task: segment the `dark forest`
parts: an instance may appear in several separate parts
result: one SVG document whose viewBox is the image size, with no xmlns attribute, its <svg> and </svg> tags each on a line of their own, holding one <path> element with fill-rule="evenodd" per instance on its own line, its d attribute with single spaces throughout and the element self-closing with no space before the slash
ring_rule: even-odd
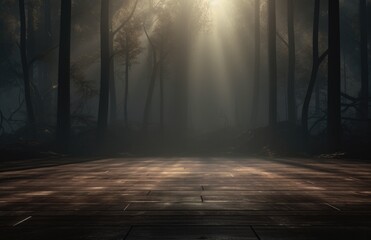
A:
<svg viewBox="0 0 371 240">
<path fill-rule="evenodd" d="M 0 234 L 11 239 L 81 239 L 352 239 L 366 239 L 371 233 L 371 208 L 367 201 L 371 196 L 371 107 L 370 84 L 371 2 L 366 0 L 49 0 L 0 0 Z"/>
</svg>

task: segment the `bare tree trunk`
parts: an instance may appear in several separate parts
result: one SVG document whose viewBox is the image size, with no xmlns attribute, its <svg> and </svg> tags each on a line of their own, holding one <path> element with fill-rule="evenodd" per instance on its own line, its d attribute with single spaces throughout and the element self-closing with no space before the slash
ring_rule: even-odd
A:
<svg viewBox="0 0 371 240">
<path fill-rule="evenodd" d="M 27 9 L 27 17 L 26 24 L 27 22 L 26 33 L 26 43 L 27 55 L 28 59 L 32 59 L 34 56 L 36 51 L 35 50 L 36 46 L 35 35 L 35 29 L 34 20 L 35 16 L 34 14 L 35 6 L 33 1 L 28 1 L 27 3 L 26 1 Z M 34 82 L 34 64 L 28 64 L 28 72 L 31 89 L 31 92 L 36 89 L 32 89 L 32 85 Z M 39 99 L 35 95 L 36 91 L 33 91 L 34 99 L 37 104 L 34 106 L 34 113 L 36 119 L 37 113 L 37 105 L 39 103 Z M 32 98 L 32 93 L 31 96 Z"/>
<path fill-rule="evenodd" d="M 109 32 L 110 23 L 109 4 L 110 6 L 109 0 L 102 0 L 101 3 L 101 38 L 101 69 L 100 92 L 99 106 L 98 121 L 98 137 L 100 141 L 104 137 L 106 132 L 108 121 L 109 96 L 110 69 L 110 30 Z"/>
<path fill-rule="evenodd" d="M 346 59 L 344 53 L 343 54 L 343 71 L 344 83 L 343 90 L 346 95 L 348 92 L 348 84 L 347 80 L 348 80 L 347 72 L 347 68 Z"/>
<path fill-rule="evenodd" d="M 115 67 L 114 56 L 110 57 L 110 70 L 109 77 L 110 81 L 109 86 L 109 92 L 110 100 L 109 98 L 110 106 L 110 122 L 116 122 L 117 118 L 117 100 L 116 91 L 115 72 Z M 110 30 L 110 42 L 109 40 L 110 48 L 110 53 L 113 53 L 113 36 L 111 28 Z"/>
<path fill-rule="evenodd" d="M 110 40 L 109 38 L 110 51 L 109 49 L 110 55 L 110 67 L 109 76 L 110 81 L 109 85 L 110 107 L 110 116 L 111 122 L 115 122 L 117 119 L 117 98 L 116 91 L 115 70 L 115 63 L 114 58 L 115 60 L 114 47 L 114 39 L 117 33 L 123 28 L 124 28 L 133 16 L 137 7 L 139 0 L 136 0 L 132 9 L 127 19 L 116 29 L 112 29 L 112 23 L 114 14 L 114 10 L 112 6 L 110 4 L 109 7 L 111 9 L 109 12 L 109 23 L 110 27 L 109 32 Z M 126 113 L 125 116 L 127 115 Z"/>
<path fill-rule="evenodd" d="M 288 10 L 288 38 L 289 56 L 288 79 L 287 93 L 288 115 L 288 119 L 290 123 L 295 124 L 297 119 L 296 107 L 295 86 L 295 75 L 296 53 L 295 38 L 294 15 L 294 0 L 287 0 L 288 2 L 287 6 Z"/>
<path fill-rule="evenodd" d="M 181 145 L 185 144 L 187 140 L 187 132 L 189 125 L 188 121 L 189 107 L 188 97 L 189 93 L 189 74 L 188 70 L 189 66 L 189 55 L 191 42 L 191 38 L 190 34 L 192 33 L 190 26 L 191 26 L 191 15 L 193 4 L 196 4 L 195 1 L 181 1 L 181 11 L 179 14 L 177 36 L 175 41 L 176 45 L 175 70 L 176 76 L 174 90 L 175 94 L 174 103 L 175 108 L 174 111 L 174 128 L 173 132 L 177 142 Z"/>
<path fill-rule="evenodd" d="M 128 113 L 128 103 L 129 85 L 129 78 L 130 62 L 129 49 L 128 36 L 126 32 L 126 36 L 125 57 L 125 85 L 124 104 L 124 123 L 126 128 L 129 128 Z"/>
<path fill-rule="evenodd" d="M 39 77 L 40 87 L 39 91 L 44 93 L 41 99 L 41 103 L 39 107 L 41 110 L 40 122 L 41 121 L 45 122 L 43 124 L 50 123 L 52 110 L 53 106 L 52 105 L 52 86 L 53 84 L 51 78 L 51 66 L 52 58 L 51 54 L 48 54 L 43 61 L 40 62 L 38 71 L 39 73 Z M 41 38 L 46 44 L 41 47 L 43 47 L 42 51 L 46 51 L 51 48 L 53 44 L 52 40 L 51 19 L 51 5 L 50 0 L 43 0 L 42 9 L 42 17 L 40 21 L 42 31 Z"/>
<path fill-rule="evenodd" d="M 51 11 L 51 0 L 44 0 L 44 27 L 45 35 L 47 35 L 47 39 L 48 37 L 51 41 L 52 33 L 52 28 Z"/>
<path fill-rule="evenodd" d="M 112 123 L 116 122 L 117 118 L 117 99 L 116 92 L 115 71 L 115 65 L 114 56 L 110 55 L 110 59 L 109 64 L 110 62 L 109 79 L 109 102 L 110 122 Z M 109 51 L 111 55 L 114 51 L 114 35 L 112 27 L 113 15 L 114 15 L 113 6 L 113 2 L 109 0 L 110 4 L 109 7 L 112 11 L 109 11 Z"/>
<path fill-rule="evenodd" d="M 313 59 L 311 76 L 309 84 L 305 98 L 302 111 L 302 123 L 304 138 L 305 140 L 308 136 L 308 122 L 309 108 L 311 99 L 317 76 L 319 65 L 319 27 L 320 5 L 320 0 L 315 0 L 314 11 L 313 29 L 312 42 L 313 45 L 312 50 L 312 61 Z"/>
<path fill-rule="evenodd" d="M 32 103 L 31 94 L 29 71 L 27 55 L 27 50 L 26 29 L 26 22 L 25 5 L 25 1 L 23 0 L 19 0 L 20 25 L 20 47 L 22 66 L 24 85 L 24 89 L 25 99 L 27 114 L 27 120 L 30 125 L 33 125 L 35 122 L 34 112 Z"/>
<path fill-rule="evenodd" d="M 70 48 L 71 26 L 71 0 L 65 0 L 61 2 L 61 16 L 60 39 L 59 58 L 58 81 L 58 96 L 57 119 L 57 140 L 61 147 L 65 150 L 68 146 L 70 134 L 70 129 L 71 125 L 70 120 Z"/>
<path fill-rule="evenodd" d="M 361 34 L 361 77 L 362 75 L 361 84 L 361 103 L 362 119 L 367 121 L 368 117 L 368 105 L 369 91 L 369 87 L 368 56 L 368 37 L 367 14 L 367 1 L 365 0 L 360 0 L 360 12 Z"/>
<path fill-rule="evenodd" d="M 328 94 L 328 124 L 327 128 L 328 134 L 328 142 L 329 150 L 334 151 L 338 150 L 340 146 L 341 130 L 341 97 L 340 93 L 341 87 L 341 79 L 340 56 L 340 17 L 339 0 L 329 0 L 329 65 Z"/>
<path fill-rule="evenodd" d="M 268 0 L 268 37 L 269 65 L 269 124 L 272 129 L 275 129 L 277 122 L 277 75 L 276 42 L 276 0 Z"/>
<path fill-rule="evenodd" d="M 320 80 L 319 78 L 315 85 L 315 112 L 318 114 L 320 111 L 320 98 L 321 82 L 318 80 Z"/>
<path fill-rule="evenodd" d="M 159 69 L 159 75 L 160 93 L 160 126 L 161 134 L 164 134 L 164 57 L 165 59 L 164 53 L 163 38 L 161 38 L 160 49 L 160 59 L 161 57 L 159 64 L 160 64 Z"/>
<path fill-rule="evenodd" d="M 154 60 L 153 61 L 153 68 L 151 76 L 150 83 L 147 94 L 145 107 L 143 117 L 143 125 L 142 127 L 145 134 L 148 133 L 148 126 L 150 115 L 151 108 L 152 104 L 152 100 L 154 91 L 155 83 L 157 75 L 158 69 L 157 57 L 155 52 L 154 50 L 153 56 Z"/>
<path fill-rule="evenodd" d="M 255 126 L 259 110 L 260 85 L 260 46 L 261 48 L 260 39 L 260 7 L 260 0 L 255 0 L 255 61 L 253 89 L 253 100 L 252 105 L 251 122 L 251 126 Z"/>
</svg>

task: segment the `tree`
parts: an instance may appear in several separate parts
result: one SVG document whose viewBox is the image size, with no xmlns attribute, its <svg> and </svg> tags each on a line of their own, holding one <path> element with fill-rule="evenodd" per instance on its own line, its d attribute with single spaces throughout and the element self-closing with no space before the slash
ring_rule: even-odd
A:
<svg viewBox="0 0 371 240">
<path fill-rule="evenodd" d="M 165 114 L 164 107 L 165 98 L 164 100 L 165 88 L 164 90 L 165 67 L 168 55 L 172 51 L 173 37 L 173 23 L 171 13 L 171 9 L 165 6 L 161 6 L 156 8 L 152 8 L 156 14 L 156 19 L 152 21 L 150 25 L 154 25 L 154 29 L 150 38 L 145 28 L 145 32 L 151 48 L 153 60 L 152 61 L 157 65 L 153 65 L 153 66 L 150 84 L 147 95 L 147 101 L 145 110 L 144 115 L 144 125 L 148 124 L 149 119 L 149 113 L 153 94 L 154 94 L 155 81 L 158 74 L 159 86 L 160 90 L 159 99 L 160 106 L 159 110 L 160 116 L 160 128 L 162 135 L 164 132 L 164 112 Z"/>
<path fill-rule="evenodd" d="M 116 91 L 115 72 L 115 68 L 114 64 L 115 64 L 114 60 L 114 56 L 110 56 L 110 61 L 109 88 L 109 103 L 110 111 L 109 109 L 110 115 L 110 120 L 111 122 L 115 122 L 117 118 L 117 106 Z M 112 30 L 113 22 L 113 11 L 109 11 L 109 39 L 109 52 L 112 54 L 114 51 L 114 35 Z M 111 4 L 110 9 L 113 9 L 113 6 Z M 108 2 L 112 3 L 112 0 Z"/>
<path fill-rule="evenodd" d="M 269 124 L 272 129 L 274 129 L 277 123 L 277 75 L 276 42 L 276 0 L 268 0 L 268 41 L 269 63 Z"/>
<path fill-rule="evenodd" d="M 363 120 L 367 121 L 368 117 L 368 108 L 369 92 L 369 88 L 368 57 L 369 56 L 368 51 L 368 35 L 367 12 L 367 0 L 360 0 L 360 8 L 361 40 L 361 94 L 361 110 L 362 114 L 361 116 Z"/>
<path fill-rule="evenodd" d="M 119 31 L 115 40 L 116 51 L 112 56 L 119 55 L 122 59 L 122 61 L 125 67 L 124 92 L 124 123 L 126 128 L 128 128 L 129 124 L 128 104 L 129 94 L 129 81 L 130 69 L 139 55 L 142 51 L 142 48 L 140 44 L 141 28 L 139 20 L 135 18 L 128 22 L 127 22 L 125 26 Z"/>
<path fill-rule="evenodd" d="M 177 17 L 175 21 L 176 30 L 174 42 L 176 46 L 174 46 L 175 81 L 174 90 L 175 94 L 174 105 L 175 106 L 174 113 L 175 127 L 173 132 L 181 145 L 183 140 L 185 140 L 188 128 L 188 117 L 189 107 L 188 102 L 189 90 L 189 86 L 188 82 L 189 78 L 189 55 L 195 34 L 205 25 L 207 12 L 207 7 L 205 4 L 206 1 L 198 0 L 192 0 L 182 1 L 178 0 L 173 2 L 177 3 Z"/>
<path fill-rule="evenodd" d="M 251 123 L 253 127 L 256 124 L 256 120 L 258 115 L 259 106 L 260 86 L 260 50 L 261 46 L 260 41 L 260 27 L 261 29 L 260 22 L 260 0 L 255 0 L 255 61 L 254 75 L 253 90 L 254 88 L 253 95 L 253 100 L 251 118 Z"/>
<path fill-rule="evenodd" d="M 108 118 L 109 98 L 110 64 L 110 30 L 109 32 L 110 24 L 110 12 L 109 14 L 110 6 L 110 0 L 101 0 L 101 24 L 100 28 L 101 48 L 101 69 L 100 92 L 99 104 L 98 117 L 98 124 L 97 128 L 98 132 L 98 138 L 101 140 L 104 136 L 107 128 Z"/>
<path fill-rule="evenodd" d="M 304 102 L 302 110 L 302 124 L 304 139 L 306 139 L 308 135 L 308 122 L 309 108 L 311 100 L 317 77 L 318 72 L 320 65 L 324 60 L 327 55 L 327 51 L 319 57 L 319 28 L 320 6 L 320 0 L 315 0 L 314 9 L 313 27 L 312 42 L 312 69 L 311 76 Z"/>
<path fill-rule="evenodd" d="M 148 89 L 145 105 L 143 117 L 143 123 L 142 127 L 145 134 L 147 133 L 151 107 L 152 103 L 153 93 L 154 93 L 155 83 L 158 71 L 158 67 L 159 65 L 157 55 L 157 48 L 154 44 L 147 31 L 144 26 L 144 30 L 151 47 L 153 60 L 153 66 L 151 75 L 150 79 L 150 83 Z"/>
<path fill-rule="evenodd" d="M 23 0 L 19 0 L 20 25 L 20 47 L 22 66 L 23 75 L 24 87 L 25 100 L 26 104 L 27 116 L 28 123 L 32 126 L 35 122 L 34 112 L 32 103 L 31 94 L 31 85 L 29 75 L 29 71 L 27 53 L 27 49 L 26 28 L 26 22 L 25 5 L 25 1 Z"/>
<path fill-rule="evenodd" d="M 287 0 L 288 18 L 288 41 L 289 55 L 288 78 L 287 94 L 288 98 L 287 97 L 288 109 L 288 119 L 290 123 L 295 124 L 297 117 L 296 108 L 295 85 L 295 74 L 296 54 L 295 37 L 294 14 L 294 0 Z"/>
<path fill-rule="evenodd" d="M 71 0 L 62 0 L 61 3 L 61 19 L 59 57 L 58 80 L 58 95 L 57 118 L 57 139 L 63 148 L 67 147 L 69 140 L 71 123 L 70 122 L 70 52 L 71 30 Z"/>
<path fill-rule="evenodd" d="M 340 52 L 340 17 L 339 0 L 329 0 L 329 36 L 328 43 L 329 47 L 328 86 L 328 117 L 327 121 L 328 141 L 329 150 L 333 151 L 338 149 L 340 145 L 341 131 L 341 79 Z"/>
<path fill-rule="evenodd" d="M 136 9 L 138 4 L 139 0 L 135 0 L 134 4 L 130 12 L 126 17 L 125 15 L 125 20 L 119 24 L 119 26 L 115 29 L 113 29 L 113 17 L 115 14 L 110 10 L 110 31 L 109 36 L 110 34 L 110 54 L 111 52 L 110 61 L 110 82 L 109 86 L 110 106 L 110 117 L 111 121 L 115 121 L 117 117 L 117 106 L 116 93 L 115 70 L 114 61 L 116 53 L 114 47 L 115 39 L 131 20 L 134 15 Z M 128 127 L 128 112 L 127 108 L 128 92 L 128 86 L 129 72 L 130 64 L 128 63 L 126 67 L 126 71 L 125 90 L 124 111 L 125 121 L 125 126 Z M 129 35 L 128 33 L 128 37 L 130 37 Z M 125 2 L 128 3 L 129 1 Z"/>
</svg>

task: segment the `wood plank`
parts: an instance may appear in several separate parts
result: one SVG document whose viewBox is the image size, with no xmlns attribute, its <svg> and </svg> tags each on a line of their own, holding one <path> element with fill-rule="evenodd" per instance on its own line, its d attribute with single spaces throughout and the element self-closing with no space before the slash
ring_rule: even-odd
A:
<svg viewBox="0 0 371 240">
<path fill-rule="evenodd" d="M 0 166 L 0 230 L 7 239 L 55 239 L 121 239 L 131 229 L 127 239 L 227 239 L 257 239 L 253 229 L 261 239 L 319 239 L 323 236 L 334 236 L 338 239 L 357 239 L 345 237 L 355 236 L 362 240 L 364 235 L 370 235 L 371 217 L 371 164 L 363 161 L 300 159 L 220 158 L 114 158 L 107 159 L 60 159 L 7 162 Z M 12 226 L 20 221 L 16 228 Z M 33 217 L 23 222 L 29 216 Z"/>
</svg>

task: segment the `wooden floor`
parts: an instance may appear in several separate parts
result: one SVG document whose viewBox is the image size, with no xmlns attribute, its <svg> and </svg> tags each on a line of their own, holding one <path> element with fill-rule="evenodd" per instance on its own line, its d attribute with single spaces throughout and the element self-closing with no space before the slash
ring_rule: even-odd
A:
<svg viewBox="0 0 371 240">
<path fill-rule="evenodd" d="M 133 159 L 118 158 L 89 160 L 73 159 L 33 160 L 2 163 L 0 169 L 0 240 L 35 239 L 94 239 L 98 240 L 137 239 L 213 239 L 224 240 L 257 239 L 267 240 L 276 239 L 286 240 L 319 239 L 371 239 L 371 164 L 366 162 L 333 160 L 226 158 L 143 158 Z"/>
</svg>

